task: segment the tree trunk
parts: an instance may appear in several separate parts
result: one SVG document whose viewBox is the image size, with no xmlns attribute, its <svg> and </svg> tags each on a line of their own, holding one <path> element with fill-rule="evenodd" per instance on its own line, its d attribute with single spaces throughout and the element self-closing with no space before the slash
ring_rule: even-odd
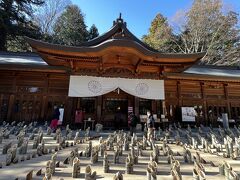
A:
<svg viewBox="0 0 240 180">
<path fill-rule="evenodd" d="M 6 49 L 6 46 L 7 33 L 4 28 L 0 28 L 0 51 L 6 51 L 7 47 Z"/>
</svg>

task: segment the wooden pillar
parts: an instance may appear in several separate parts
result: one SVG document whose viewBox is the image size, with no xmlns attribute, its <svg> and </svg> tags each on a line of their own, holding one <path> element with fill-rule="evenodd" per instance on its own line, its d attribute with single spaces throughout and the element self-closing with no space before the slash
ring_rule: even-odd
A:
<svg viewBox="0 0 240 180">
<path fill-rule="evenodd" d="M 40 118 L 43 120 L 48 120 L 45 118 L 49 118 L 47 116 L 48 105 L 48 101 L 49 95 L 48 97 L 49 82 L 49 74 L 46 74 L 45 77 L 45 85 L 42 95 L 42 104 Z"/>
<path fill-rule="evenodd" d="M 179 115 L 181 111 L 181 108 L 183 104 L 182 102 L 181 89 L 181 85 L 179 79 L 176 83 L 178 84 L 176 84 L 177 88 L 177 100 L 178 98 L 177 106 L 179 107 L 176 107 L 172 105 L 170 105 L 170 113 L 172 110 L 171 122 L 175 122 L 179 121 L 180 118 Z"/>
<path fill-rule="evenodd" d="M 45 114 L 46 116 L 47 104 L 47 96 L 45 95 L 43 96 L 42 97 L 42 101 L 41 110 L 40 117 L 41 119 L 45 119 L 46 118 Z"/>
<path fill-rule="evenodd" d="M 235 117 L 239 116 L 238 115 L 237 107 L 235 105 L 234 109 Z"/>
<path fill-rule="evenodd" d="M 49 76 L 51 75 L 47 74 L 46 77 L 45 89 L 45 93 L 49 94 Z"/>
<path fill-rule="evenodd" d="M 97 99 L 97 122 L 101 121 L 102 111 L 102 98 L 103 100 L 102 96 L 98 96 Z"/>
<path fill-rule="evenodd" d="M 8 108 L 7 117 L 7 121 L 10 121 L 13 107 L 14 103 L 14 101 L 15 95 L 13 94 L 11 94 L 9 98 Z"/>
<path fill-rule="evenodd" d="M 72 124 L 73 122 L 72 114 L 73 108 L 73 98 L 71 97 L 66 96 L 64 111 L 63 124 Z"/>
<path fill-rule="evenodd" d="M 71 113 L 69 118 L 71 119 L 71 124 L 75 124 L 75 115 L 77 108 L 78 110 L 78 105 L 77 105 L 79 101 L 80 98 L 76 97 L 71 97 L 72 101 L 72 108 Z M 68 98 L 70 98 L 69 96 Z"/>
<path fill-rule="evenodd" d="M 152 106 L 152 113 L 155 114 L 157 113 L 157 101 L 155 100 L 151 100 Z"/>
<path fill-rule="evenodd" d="M 1 112 L 3 101 L 3 94 L 1 94 L 0 97 L 0 121 L 4 121 L 1 116 L 2 115 Z"/>
<path fill-rule="evenodd" d="M 182 106 L 182 102 L 181 91 L 181 86 L 180 81 L 177 81 L 177 85 L 176 83 L 177 87 L 177 94 L 178 102 L 178 106 L 181 107 Z"/>
<path fill-rule="evenodd" d="M 12 120 L 12 112 L 14 104 L 15 96 L 15 94 L 17 90 L 16 85 L 17 74 L 18 73 L 14 72 L 13 73 L 14 78 L 12 84 L 12 88 L 11 92 L 14 93 L 10 95 L 8 105 L 7 119 L 8 121 Z"/>
<path fill-rule="evenodd" d="M 228 84 L 223 84 L 224 88 L 224 93 L 227 105 L 227 108 L 228 118 L 232 118 L 231 109 L 230 103 L 228 97 L 229 97 L 228 92 Z"/>
<path fill-rule="evenodd" d="M 133 104 L 130 98 L 128 97 L 127 99 L 128 103 L 128 107 L 132 107 L 133 105 Z"/>
<path fill-rule="evenodd" d="M 134 112 L 136 116 L 139 116 L 139 98 L 135 96 L 134 99 Z"/>
<path fill-rule="evenodd" d="M 203 101 L 203 105 L 202 110 L 203 108 L 203 113 L 205 125 L 207 124 L 208 120 L 208 118 L 207 105 L 206 98 L 205 89 L 204 82 L 200 82 L 201 90 L 201 94 Z"/>
<path fill-rule="evenodd" d="M 81 98 L 79 97 L 77 97 L 77 108 L 78 110 L 81 106 Z"/>
<path fill-rule="evenodd" d="M 160 101 L 162 102 L 162 114 L 164 115 L 168 114 L 166 113 L 167 109 L 166 111 L 166 105 L 165 100 Z"/>
</svg>

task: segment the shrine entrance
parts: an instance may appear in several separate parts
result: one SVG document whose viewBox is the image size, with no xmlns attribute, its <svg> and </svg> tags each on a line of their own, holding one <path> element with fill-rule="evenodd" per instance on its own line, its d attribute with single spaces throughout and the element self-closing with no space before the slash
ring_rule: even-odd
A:
<svg viewBox="0 0 240 180">
<path fill-rule="evenodd" d="M 133 104 L 134 96 L 130 95 L 123 91 L 119 89 L 117 89 L 113 91 L 104 95 L 103 94 L 102 100 L 103 98 L 102 104 L 101 123 L 103 123 L 105 126 L 106 127 L 117 129 L 124 129 L 128 127 L 128 107 L 132 105 Z"/>
<path fill-rule="evenodd" d="M 91 119 L 95 120 L 95 123 L 102 123 L 105 129 L 128 129 L 128 113 L 133 112 L 140 118 L 140 122 L 142 125 L 145 123 L 147 110 L 151 110 L 153 114 L 156 119 L 156 124 L 160 123 L 161 115 L 165 114 L 166 108 L 165 110 L 165 105 L 164 100 L 157 100 L 145 99 L 134 96 L 127 93 L 120 89 L 115 89 L 115 90 L 103 95 L 95 97 L 81 98 L 76 98 L 77 102 L 75 108 L 76 109 L 83 109 L 85 112 L 85 119 L 91 118 Z"/>
</svg>

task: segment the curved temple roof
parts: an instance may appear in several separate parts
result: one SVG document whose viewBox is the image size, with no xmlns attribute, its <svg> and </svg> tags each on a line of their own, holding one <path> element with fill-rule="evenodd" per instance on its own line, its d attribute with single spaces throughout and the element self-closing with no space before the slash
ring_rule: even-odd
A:
<svg viewBox="0 0 240 180">
<path fill-rule="evenodd" d="M 225 81 L 223 80 L 238 81 L 239 83 L 240 77 L 240 68 L 238 67 L 223 66 L 205 65 L 193 65 L 193 66 L 181 73 L 170 73 L 165 75 L 169 78 L 173 77 L 174 78 L 183 78 L 198 79 L 200 78 L 205 80 L 209 79 L 214 80 L 220 80 Z M 62 67 L 50 66 L 40 57 L 37 54 L 33 53 L 22 53 L 4 52 L 0 52 L 0 69 L 8 69 L 6 70 L 12 69 L 16 70 L 17 69 L 34 70 L 38 69 L 42 71 L 44 70 L 51 69 L 57 70 L 63 72 L 67 71 L 69 69 Z"/>
<path fill-rule="evenodd" d="M 188 68 L 202 58 L 205 54 L 204 52 L 191 54 L 175 54 L 158 52 L 142 42 L 129 31 L 126 24 L 120 16 L 116 21 L 114 21 L 111 29 L 103 35 L 82 44 L 78 47 L 72 46 L 57 45 L 36 40 L 26 37 L 27 41 L 30 45 L 49 65 L 60 66 L 67 66 L 75 69 L 84 68 L 84 66 L 104 70 L 105 65 L 108 67 L 112 66 L 116 67 L 120 65 L 122 67 L 126 65 L 134 71 L 142 72 L 147 71 L 156 72 L 168 70 L 167 66 L 172 66 L 169 71 L 180 72 Z"/>
</svg>

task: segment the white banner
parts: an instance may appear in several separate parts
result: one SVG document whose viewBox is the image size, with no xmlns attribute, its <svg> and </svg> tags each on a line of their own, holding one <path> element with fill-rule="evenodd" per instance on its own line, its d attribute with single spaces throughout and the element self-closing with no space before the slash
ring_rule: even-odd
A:
<svg viewBox="0 0 240 180">
<path fill-rule="evenodd" d="M 182 109 L 182 121 L 185 122 L 195 122 L 196 111 L 195 111 L 194 107 L 184 107 L 180 108 Z"/>
<path fill-rule="evenodd" d="M 164 95 L 164 81 L 162 80 L 137 79 L 117 78 L 94 77 L 92 76 L 70 76 L 69 91 L 68 95 L 71 97 L 91 97 L 103 95 L 108 93 L 118 88 L 122 89 L 124 91 L 129 94 L 142 98 L 149 99 L 162 100 L 165 98 Z"/>
</svg>

